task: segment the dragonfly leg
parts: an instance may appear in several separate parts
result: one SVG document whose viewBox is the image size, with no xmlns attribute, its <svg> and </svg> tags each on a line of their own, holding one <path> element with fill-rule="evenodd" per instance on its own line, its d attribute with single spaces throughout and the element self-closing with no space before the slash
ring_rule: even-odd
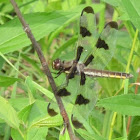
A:
<svg viewBox="0 0 140 140">
<path fill-rule="evenodd" d="M 58 91 L 67 87 L 69 82 L 68 76 L 66 76 L 66 79 L 64 83 L 57 87 L 57 89 Z"/>
<path fill-rule="evenodd" d="M 83 51 L 83 47 L 79 46 L 77 51 L 77 55 L 76 58 L 73 62 L 73 64 L 71 68 L 70 67 L 70 71 L 68 75 L 67 73 L 66 79 L 66 83 L 65 83 L 58 87 L 58 95 L 61 96 L 67 96 L 71 94 L 64 88 L 68 86 L 69 80 L 70 79 L 74 78 L 77 68 L 78 67 L 76 67 L 81 55 L 82 51 Z M 58 77 L 63 71 L 60 70 L 57 74 L 59 74 L 55 77 Z M 85 79 L 84 77 L 83 79 Z"/>
<path fill-rule="evenodd" d="M 59 72 L 50 72 L 53 74 L 57 74 Z"/>
<path fill-rule="evenodd" d="M 67 83 L 63 84 L 63 88 L 64 87 L 68 86 L 69 80 L 70 79 L 74 78 L 77 68 L 76 67 L 81 55 L 83 51 L 83 47 L 82 46 L 78 46 L 76 58 L 73 62 L 73 64 L 69 71 L 71 72 L 68 74 L 67 74 L 66 78 L 66 82 Z"/>
<path fill-rule="evenodd" d="M 50 72 L 57 75 L 53 78 L 56 78 L 62 74 L 60 73 L 64 72 L 61 70 L 58 72 Z"/>
<path fill-rule="evenodd" d="M 55 74 L 58 74 L 54 77 L 56 78 L 61 75 L 62 71 L 60 71 Z"/>
</svg>

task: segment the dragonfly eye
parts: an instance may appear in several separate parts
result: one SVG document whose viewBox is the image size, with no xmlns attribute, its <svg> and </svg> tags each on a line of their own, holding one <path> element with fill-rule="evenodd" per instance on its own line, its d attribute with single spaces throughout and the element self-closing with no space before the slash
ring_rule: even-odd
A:
<svg viewBox="0 0 140 140">
<path fill-rule="evenodd" d="M 52 68 L 56 70 L 60 70 L 61 68 L 61 61 L 58 57 L 58 59 L 54 60 L 52 66 Z"/>
</svg>

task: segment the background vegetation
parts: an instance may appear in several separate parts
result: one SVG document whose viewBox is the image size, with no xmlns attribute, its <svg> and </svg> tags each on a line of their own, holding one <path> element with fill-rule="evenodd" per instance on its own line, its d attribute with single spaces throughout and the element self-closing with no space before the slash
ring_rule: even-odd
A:
<svg viewBox="0 0 140 140">
<path fill-rule="evenodd" d="M 74 52 L 77 39 L 79 23 L 78 21 L 82 9 L 88 5 L 92 6 L 98 15 L 98 29 L 102 30 L 107 21 L 114 20 L 119 23 L 119 29 L 115 54 L 107 68 L 111 70 L 129 72 L 133 74 L 134 78 L 127 80 L 105 79 L 99 80 L 100 85 L 100 89 L 98 92 L 98 101 L 94 109 L 86 122 L 83 122 L 85 129 L 73 129 L 79 139 L 94 140 L 105 140 L 109 139 L 118 140 L 140 140 L 140 99 L 138 86 L 140 74 L 139 70 L 140 66 L 140 50 L 139 41 L 140 19 L 140 1 L 132 0 L 97 0 L 96 3 L 90 0 L 38 0 L 18 0 L 17 3 L 25 19 L 31 28 L 36 39 L 40 44 L 40 45 L 52 72 L 51 64 L 54 59 L 58 57 L 62 58 L 64 60 L 70 60 L 74 58 Z M 51 117 L 47 114 L 47 109 L 48 102 L 54 97 L 48 82 L 41 69 L 41 65 L 37 55 L 33 49 L 31 44 L 13 10 L 11 3 L 7 0 L 1 0 L 0 5 L 0 74 L 0 139 L 9 140 L 9 139 L 18 140 L 28 139 L 29 140 L 42 140 L 69 139 L 67 130 L 63 137 L 60 133 L 63 127 L 63 122 L 61 116 Z M 54 81 L 58 84 L 62 83 L 64 75 Z"/>
</svg>

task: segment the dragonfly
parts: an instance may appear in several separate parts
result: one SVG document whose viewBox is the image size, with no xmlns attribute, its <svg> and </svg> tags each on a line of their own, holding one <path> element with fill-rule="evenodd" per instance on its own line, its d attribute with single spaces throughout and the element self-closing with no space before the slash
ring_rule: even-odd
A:
<svg viewBox="0 0 140 140">
<path fill-rule="evenodd" d="M 83 127 L 83 123 L 79 121 L 80 117 L 85 119 L 88 115 L 87 110 L 91 110 L 95 104 L 97 100 L 97 93 L 96 95 L 93 89 L 97 86 L 96 85 L 92 84 L 94 80 L 92 79 L 101 78 L 111 78 L 126 79 L 131 78 L 134 76 L 132 74 L 128 73 L 120 72 L 105 70 L 104 69 L 107 65 L 113 56 L 115 51 L 117 38 L 118 26 L 117 22 L 113 21 L 108 22 L 105 26 L 102 32 L 100 33 L 97 31 L 95 14 L 93 8 L 90 6 L 86 6 L 82 11 L 80 17 L 80 26 L 78 39 L 75 59 L 70 61 L 68 61 L 62 60 L 58 58 L 54 60 L 52 65 L 53 69 L 58 71 L 57 73 L 57 77 L 62 73 L 66 73 L 66 78 L 67 88 L 62 88 L 58 90 L 57 95 L 62 97 L 67 96 L 76 95 L 74 102 L 74 107 L 76 111 L 77 117 L 76 116 L 76 115 L 72 113 L 71 118 L 71 120 L 75 128 L 79 128 Z M 76 84 L 70 87 L 69 86 L 69 80 L 72 81 L 69 79 L 76 79 L 77 85 L 78 86 L 75 86 Z M 52 116 L 57 114 L 54 110 L 49 108 L 50 104 L 48 106 L 48 114 L 54 114 L 50 116 Z M 70 88 L 74 88 L 75 87 L 73 86 L 77 87 L 76 94 L 74 94 L 70 92 Z M 86 83 L 87 84 L 89 85 L 85 87 Z"/>
</svg>

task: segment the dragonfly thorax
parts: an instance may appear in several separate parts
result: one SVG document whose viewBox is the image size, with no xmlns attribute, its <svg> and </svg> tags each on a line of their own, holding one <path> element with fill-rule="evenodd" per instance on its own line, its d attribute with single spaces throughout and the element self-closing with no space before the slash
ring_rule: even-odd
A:
<svg viewBox="0 0 140 140">
<path fill-rule="evenodd" d="M 66 72 L 64 71 L 69 71 L 72 66 L 74 62 L 75 61 L 61 61 L 58 57 L 57 59 L 53 61 L 52 66 L 52 68 L 55 70 L 62 71 Z"/>
<path fill-rule="evenodd" d="M 78 63 L 77 66 L 77 73 L 79 74 L 84 71 L 85 65 L 82 63 Z"/>
</svg>

